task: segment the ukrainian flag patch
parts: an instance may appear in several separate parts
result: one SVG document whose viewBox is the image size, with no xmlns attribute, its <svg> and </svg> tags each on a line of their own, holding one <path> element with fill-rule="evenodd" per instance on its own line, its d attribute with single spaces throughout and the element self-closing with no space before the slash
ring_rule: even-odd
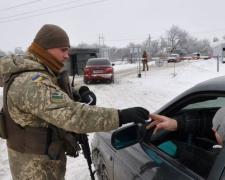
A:
<svg viewBox="0 0 225 180">
<path fill-rule="evenodd" d="M 40 82 L 38 81 L 42 80 L 42 77 L 39 75 L 35 76 L 32 80 L 35 82 Z"/>
<path fill-rule="evenodd" d="M 55 92 L 51 92 L 51 101 L 54 102 L 63 102 L 64 100 L 64 94 L 63 93 Z"/>
</svg>

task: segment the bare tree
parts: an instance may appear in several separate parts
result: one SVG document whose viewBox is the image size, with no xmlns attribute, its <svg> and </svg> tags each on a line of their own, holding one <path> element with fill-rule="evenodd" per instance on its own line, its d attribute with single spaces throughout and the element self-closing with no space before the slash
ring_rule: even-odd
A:
<svg viewBox="0 0 225 180">
<path fill-rule="evenodd" d="M 210 44 L 210 41 L 207 39 L 202 39 L 204 40 L 199 40 L 198 43 L 198 48 L 197 46 L 198 51 L 196 52 L 199 52 L 204 55 L 208 55 L 212 54 L 212 48 Z"/>
<path fill-rule="evenodd" d="M 90 45 L 86 43 L 82 42 L 80 43 L 75 47 L 78 48 L 90 48 Z"/>
<path fill-rule="evenodd" d="M 21 47 L 17 47 L 14 49 L 14 53 L 20 55 L 26 54 L 25 53 L 22 49 Z"/>
<path fill-rule="evenodd" d="M 178 47 L 183 48 L 184 48 L 188 40 L 189 35 L 187 31 L 180 29 L 178 26 L 174 25 L 170 28 L 170 29 L 166 31 L 166 35 L 169 43 L 172 48 L 175 47 L 175 46 L 179 40 L 179 42 Z"/>
<path fill-rule="evenodd" d="M 5 56 L 6 54 L 4 51 L 0 50 L 0 56 Z"/>
<path fill-rule="evenodd" d="M 179 34 L 180 30 L 178 26 L 173 25 L 170 29 L 171 30 L 166 31 L 167 36 L 169 44 L 172 46 L 170 47 L 174 47 L 177 42 L 178 42 L 179 38 Z"/>
<path fill-rule="evenodd" d="M 11 55 L 15 54 L 11 51 L 7 51 L 7 54 Z"/>
<path fill-rule="evenodd" d="M 163 38 L 162 35 L 159 39 L 160 45 L 159 43 L 160 54 L 163 56 L 167 55 L 167 51 L 166 50 L 169 45 L 168 44 L 167 38 Z"/>
<path fill-rule="evenodd" d="M 160 50 L 159 46 L 160 42 L 159 44 L 159 40 L 153 40 L 151 43 L 151 54 L 153 57 L 157 55 L 158 52 L 159 54 L 159 48 Z"/>
<path fill-rule="evenodd" d="M 213 42 L 216 42 L 220 40 L 216 37 L 214 37 L 213 40 Z M 222 38 L 225 39 L 225 36 Z"/>
<path fill-rule="evenodd" d="M 197 50 L 198 43 L 198 39 L 192 36 L 191 35 L 188 39 L 188 42 L 187 42 L 185 50 L 187 51 L 187 54 L 191 54 L 197 51 L 196 48 Z"/>
</svg>

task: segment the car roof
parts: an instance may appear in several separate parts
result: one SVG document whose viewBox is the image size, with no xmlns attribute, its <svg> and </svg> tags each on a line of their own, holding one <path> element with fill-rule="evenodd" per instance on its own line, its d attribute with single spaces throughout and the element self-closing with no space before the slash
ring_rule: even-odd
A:
<svg viewBox="0 0 225 180">
<path fill-rule="evenodd" d="M 221 92 L 225 93 L 225 76 L 221 76 L 208 80 L 204 81 L 200 83 L 199 83 L 185 91 L 170 101 L 162 107 L 155 112 L 157 113 L 162 111 L 176 102 L 180 99 L 184 98 L 184 97 L 189 95 L 191 94 L 203 92 L 213 92 L 211 91 L 217 92 Z"/>
</svg>

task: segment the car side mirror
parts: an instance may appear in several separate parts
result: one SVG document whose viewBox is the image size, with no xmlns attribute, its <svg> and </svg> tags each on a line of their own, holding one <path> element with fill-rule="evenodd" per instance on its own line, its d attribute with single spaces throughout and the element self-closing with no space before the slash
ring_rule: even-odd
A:
<svg viewBox="0 0 225 180">
<path fill-rule="evenodd" d="M 112 65 L 113 66 L 115 66 L 114 62 Z"/>
<path fill-rule="evenodd" d="M 117 150 L 130 146 L 139 142 L 139 126 L 135 124 L 132 125 L 123 127 L 113 132 L 111 139 L 111 143 L 113 147 Z"/>
</svg>

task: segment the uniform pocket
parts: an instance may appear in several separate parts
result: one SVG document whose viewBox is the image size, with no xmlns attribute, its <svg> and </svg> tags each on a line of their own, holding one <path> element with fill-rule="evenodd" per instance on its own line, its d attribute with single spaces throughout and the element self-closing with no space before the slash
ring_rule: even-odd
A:
<svg viewBox="0 0 225 180">
<path fill-rule="evenodd" d="M 0 111 L 0 137 L 4 139 L 7 139 L 6 127 L 5 123 L 5 119 L 3 113 L 3 107 Z"/>
</svg>

